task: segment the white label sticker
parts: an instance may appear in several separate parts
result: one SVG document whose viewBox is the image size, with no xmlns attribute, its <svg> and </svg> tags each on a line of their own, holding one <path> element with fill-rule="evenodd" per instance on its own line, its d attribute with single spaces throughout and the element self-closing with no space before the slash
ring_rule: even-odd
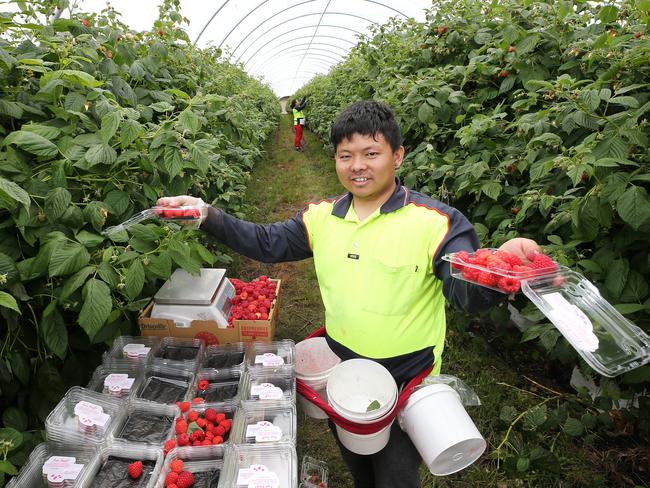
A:
<svg viewBox="0 0 650 488">
<path fill-rule="evenodd" d="M 104 381 L 104 387 L 109 391 L 129 391 L 133 384 L 136 378 L 131 378 L 126 374 L 109 374 Z"/>
<path fill-rule="evenodd" d="M 61 456 L 51 456 L 43 465 L 42 470 L 43 474 L 47 474 L 51 468 L 57 468 L 69 466 L 75 463 L 76 459 L 75 457 Z"/>
<path fill-rule="evenodd" d="M 83 464 L 71 464 L 66 466 L 56 467 L 49 468 L 48 472 L 43 471 L 47 478 L 48 482 L 54 483 L 58 483 L 67 480 L 75 480 L 78 476 L 84 466 Z"/>
<path fill-rule="evenodd" d="M 132 343 L 123 346 L 123 353 L 128 357 L 133 357 L 146 356 L 152 348 L 148 347 L 147 348 L 144 344 Z"/>
<path fill-rule="evenodd" d="M 88 426 L 96 425 L 104 427 L 110 418 L 110 416 L 104 413 L 102 407 L 85 401 L 80 401 L 75 407 L 74 411 L 75 415 L 79 417 L 83 425 Z"/>
<path fill-rule="evenodd" d="M 253 464 L 249 467 L 240 469 L 238 473 L 237 486 L 241 486 L 248 487 L 248 484 L 255 474 L 260 473 L 264 473 L 268 472 L 268 468 L 264 465 Z"/>
<path fill-rule="evenodd" d="M 255 385 L 251 386 L 251 397 L 257 397 L 262 400 L 263 399 L 273 400 L 276 399 L 282 399 L 284 395 L 282 388 L 277 387 L 270 383 L 261 383 L 263 384 Z"/>
<path fill-rule="evenodd" d="M 246 438 L 254 438 L 256 443 L 273 442 L 281 440 L 283 434 L 281 428 L 276 426 L 272 423 L 267 421 L 260 421 L 255 424 L 249 424 L 246 429 Z"/>
<path fill-rule="evenodd" d="M 597 350 L 599 346 L 599 342 L 598 338 L 593 331 L 593 325 L 587 316 L 576 306 L 567 301 L 562 294 L 558 292 L 542 295 L 542 298 L 553 308 L 548 312 L 548 317 L 568 341 L 577 349 L 589 352 L 593 352 Z"/>
<path fill-rule="evenodd" d="M 255 364 L 260 364 L 265 367 L 280 366 L 284 364 L 284 359 L 280 356 L 273 353 L 265 353 L 261 355 L 256 355 L 255 360 Z"/>
</svg>

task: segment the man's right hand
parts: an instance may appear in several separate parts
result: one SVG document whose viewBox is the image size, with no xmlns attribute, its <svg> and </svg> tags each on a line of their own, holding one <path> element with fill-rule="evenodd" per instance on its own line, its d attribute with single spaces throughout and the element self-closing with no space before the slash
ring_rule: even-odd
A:
<svg viewBox="0 0 650 488">
<path fill-rule="evenodd" d="M 178 196 L 158 198 L 157 205 L 161 207 L 173 207 L 171 208 L 186 206 L 194 207 L 200 210 L 201 214 L 201 225 L 207 217 L 208 211 L 208 205 L 200 198 L 187 195 L 180 195 Z"/>
</svg>

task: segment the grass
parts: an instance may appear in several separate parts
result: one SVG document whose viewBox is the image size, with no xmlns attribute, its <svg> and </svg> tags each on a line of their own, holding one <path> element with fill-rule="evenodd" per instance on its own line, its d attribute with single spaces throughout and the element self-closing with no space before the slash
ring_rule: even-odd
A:
<svg viewBox="0 0 650 488">
<path fill-rule="evenodd" d="M 499 334 L 479 330 L 486 325 L 474 322 L 465 333 L 449 330 L 442 372 L 459 377 L 476 390 L 483 404 L 479 407 L 468 407 L 468 411 L 488 443 L 486 453 L 473 465 L 457 474 L 445 477 L 434 477 L 422 466 L 423 487 L 582 487 L 597 488 L 616 485 L 609 483 L 602 467 L 591 461 L 592 451 L 581 444 L 581 439 L 573 440 L 564 435 L 546 439 L 561 463 L 562 473 L 540 470 L 508 475 L 496 458 L 495 449 L 502 443 L 507 426 L 498 421 L 503 405 L 512 405 L 520 413 L 542 402 L 552 403 L 556 385 L 547 377 L 535 376 L 535 365 L 526 346 L 517 344 L 515 332 L 503 329 Z M 343 190 L 336 176 L 333 159 L 311 133 L 306 132 L 307 149 L 301 153 L 293 150 L 293 137 L 288 116 L 283 116 L 278 133 L 267 144 L 265 156 L 253 172 L 246 199 L 251 208 L 246 218 L 257 223 L 269 223 L 293 217 L 307 202 L 341 194 Z M 312 260 L 270 265 L 235 256 L 229 271 L 230 276 L 251 279 L 263 274 L 283 280 L 283 294 L 276 339 L 290 338 L 298 342 L 314 329 L 324 324 L 324 312 Z M 340 488 L 353 487 L 351 479 L 325 421 L 309 419 L 299 409 L 298 416 L 298 456 L 308 455 L 328 463 L 330 474 L 330 486 Z M 521 449 L 514 433 L 501 448 L 510 450 Z M 500 337 L 509 338 L 505 343 Z"/>
</svg>

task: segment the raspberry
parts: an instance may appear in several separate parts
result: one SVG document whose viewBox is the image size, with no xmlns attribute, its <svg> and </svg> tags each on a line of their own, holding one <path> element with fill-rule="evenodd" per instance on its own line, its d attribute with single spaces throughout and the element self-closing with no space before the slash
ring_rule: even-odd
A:
<svg viewBox="0 0 650 488">
<path fill-rule="evenodd" d="M 191 403 L 198 404 L 203 403 L 206 401 L 202 398 L 200 397 L 196 397 L 192 399 Z"/>
<path fill-rule="evenodd" d="M 129 464 L 127 469 L 128 473 L 128 474 L 132 479 L 136 479 L 140 477 L 143 471 L 143 465 L 142 461 L 136 461 L 134 462 Z"/>
<path fill-rule="evenodd" d="M 199 332 L 193 337 L 196 339 L 202 340 L 205 344 L 206 346 L 215 345 L 219 344 L 219 341 L 216 335 L 210 332 L 206 331 L 201 331 L 203 332 Z"/>
<path fill-rule="evenodd" d="M 204 417 L 207 421 L 212 422 L 216 422 L 218 413 L 215 409 L 211 408 L 207 408 L 204 413 Z"/>
<path fill-rule="evenodd" d="M 181 433 L 183 434 L 178 435 L 177 441 L 179 446 L 185 446 L 189 444 L 189 438 L 186 433 Z"/>
<path fill-rule="evenodd" d="M 465 267 L 459 263 L 461 262 L 466 262 L 469 258 L 469 253 L 466 251 L 460 251 L 456 253 L 455 257 L 456 261 L 460 261 L 460 262 L 455 262 L 452 264 L 453 268 L 461 270 Z"/>
<path fill-rule="evenodd" d="M 197 420 L 196 418 L 196 423 L 200 428 L 204 428 L 205 427 L 207 422 L 206 419 L 202 418 L 198 418 Z"/>
<path fill-rule="evenodd" d="M 198 412 L 194 410 L 190 410 L 187 414 L 187 420 L 191 422 L 195 422 L 199 417 L 199 413 Z"/>
<path fill-rule="evenodd" d="M 178 459 L 176 459 L 170 463 L 170 470 L 176 473 L 182 473 L 184 464 L 182 460 Z"/>
<path fill-rule="evenodd" d="M 167 485 L 166 488 L 178 488 L 178 484 L 177 486 L 174 482 L 173 484 Z"/>
<path fill-rule="evenodd" d="M 477 282 L 484 286 L 493 286 L 497 285 L 498 281 L 498 276 L 492 273 L 485 271 L 481 271 L 478 273 Z"/>
<path fill-rule="evenodd" d="M 217 422 L 221 423 L 222 422 L 225 420 L 226 420 L 226 415 L 223 413 L 218 413 L 216 417 Z"/>
<path fill-rule="evenodd" d="M 518 279 L 507 277 L 501 277 L 498 282 L 498 287 L 502 290 L 508 293 L 516 293 L 520 288 L 520 283 Z"/>
<path fill-rule="evenodd" d="M 176 484 L 177 484 L 178 488 L 189 488 L 193 485 L 194 481 L 194 477 L 192 473 L 188 471 L 182 471 L 179 475 L 179 477 Z"/>
<path fill-rule="evenodd" d="M 529 274 L 532 270 L 529 266 L 521 265 L 514 265 L 512 269 L 512 270 L 515 273 Z"/>
<path fill-rule="evenodd" d="M 468 281 L 476 282 L 478 278 L 479 270 L 472 268 L 465 267 L 462 271 L 462 277 Z"/>
<path fill-rule="evenodd" d="M 215 445 L 221 444 L 225 441 L 224 440 L 222 436 L 215 436 L 212 440 L 212 444 Z"/>
<path fill-rule="evenodd" d="M 191 406 L 189 402 L 179 402 L 178 405 L 180 409 L 180 411 L 184 413 L 188 411 L 189 411 L 190 407 Z"/>
<path fill-rule="evenodd" d="M 168 439 L 164 444 L 164 451 L 165 455 L 176 446 L 176 440 L 174 439 Z"/>
<path fill-rule="evenodd" d="M 209 386 L 209 381 L 205 379 L 203 379 L 198 382 L 197 390 L 203 391 L 206 390 Z"/>
<path fill-rule="evenodd" d="M 230 429 L 232 424 L 231 425 L 231 420 L 225 419 L 227 420 L 224 420 L 219 423 L 219 427 L 223 427 L 227 433 Z"/>
<path fill-rule="evenodd" d="M 224 436 L 224 435 L 226 432 L 226 430 L 224 426 L 222 425 L 215 427 L 214 430 L 213 429 L 214 435 L 220 436 Z"/>
<path fill-rule="evenodd" d="M 178 479 L 179 475 L 179 474 L 173 471 L 170 471 L 165 478 L 165 486 L 168 487 L 173 484 L 175 484 Z"/>
<path fill-rule="evenodd" d="M 540 253 L 535 255 L 530 266 L 536 270 L 544 270 L 548 269 L 551 270 L 556 269 L 557 265 L 551 258 L 546 255 Z"/>
<path fill-rule="evenodd" d="M 188 425 L 186 421 L 185 420 L 181 420 L 181 421 L 176 422 L 175 430 L 176 434 L 183 434 L 187 432 Z"/>
<path fill-rule="evenodd" d="M 517 256 L 513 254 L 508 253 L 504 253 L 504 255 L 501 259 L 512 266 L 519 265 L 523 264 L 522 263 L 521 259 Z"/>
</svg>

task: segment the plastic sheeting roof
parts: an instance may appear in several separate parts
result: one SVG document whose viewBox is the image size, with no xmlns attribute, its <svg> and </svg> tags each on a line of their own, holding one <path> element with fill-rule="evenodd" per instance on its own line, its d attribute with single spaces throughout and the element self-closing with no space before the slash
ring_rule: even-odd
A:
<svg viewBox="0 0 650 488">
<path fill-rule="evenodd" d="M 411 17 L 423 22 L 426 9 L 431 7 L 431 0 L 181 0 L 181 14 L 191 22 L 187 29 L 190 39 L 200 47 L 214 45 L 232 54 L 233 59 L 242 63 L 248 73 L 268 83 L 278 96 L 290 95 L 317 74 L 325 73 L 334 65 L 345 58 L 350 49 L 357 43 L 357 35 L 368 34 L 370 26 L 385 23 L 391 17 Z M 148 0 L 111 0 L 110 5 L 120 12 L 125 23 L 135 30 L 149 30 L 157 17 L 160 1 Z M 106 7 L 106 0 L 76 0 L 78 7 L 81 11 L 98 12 Z"/>
</svg>

